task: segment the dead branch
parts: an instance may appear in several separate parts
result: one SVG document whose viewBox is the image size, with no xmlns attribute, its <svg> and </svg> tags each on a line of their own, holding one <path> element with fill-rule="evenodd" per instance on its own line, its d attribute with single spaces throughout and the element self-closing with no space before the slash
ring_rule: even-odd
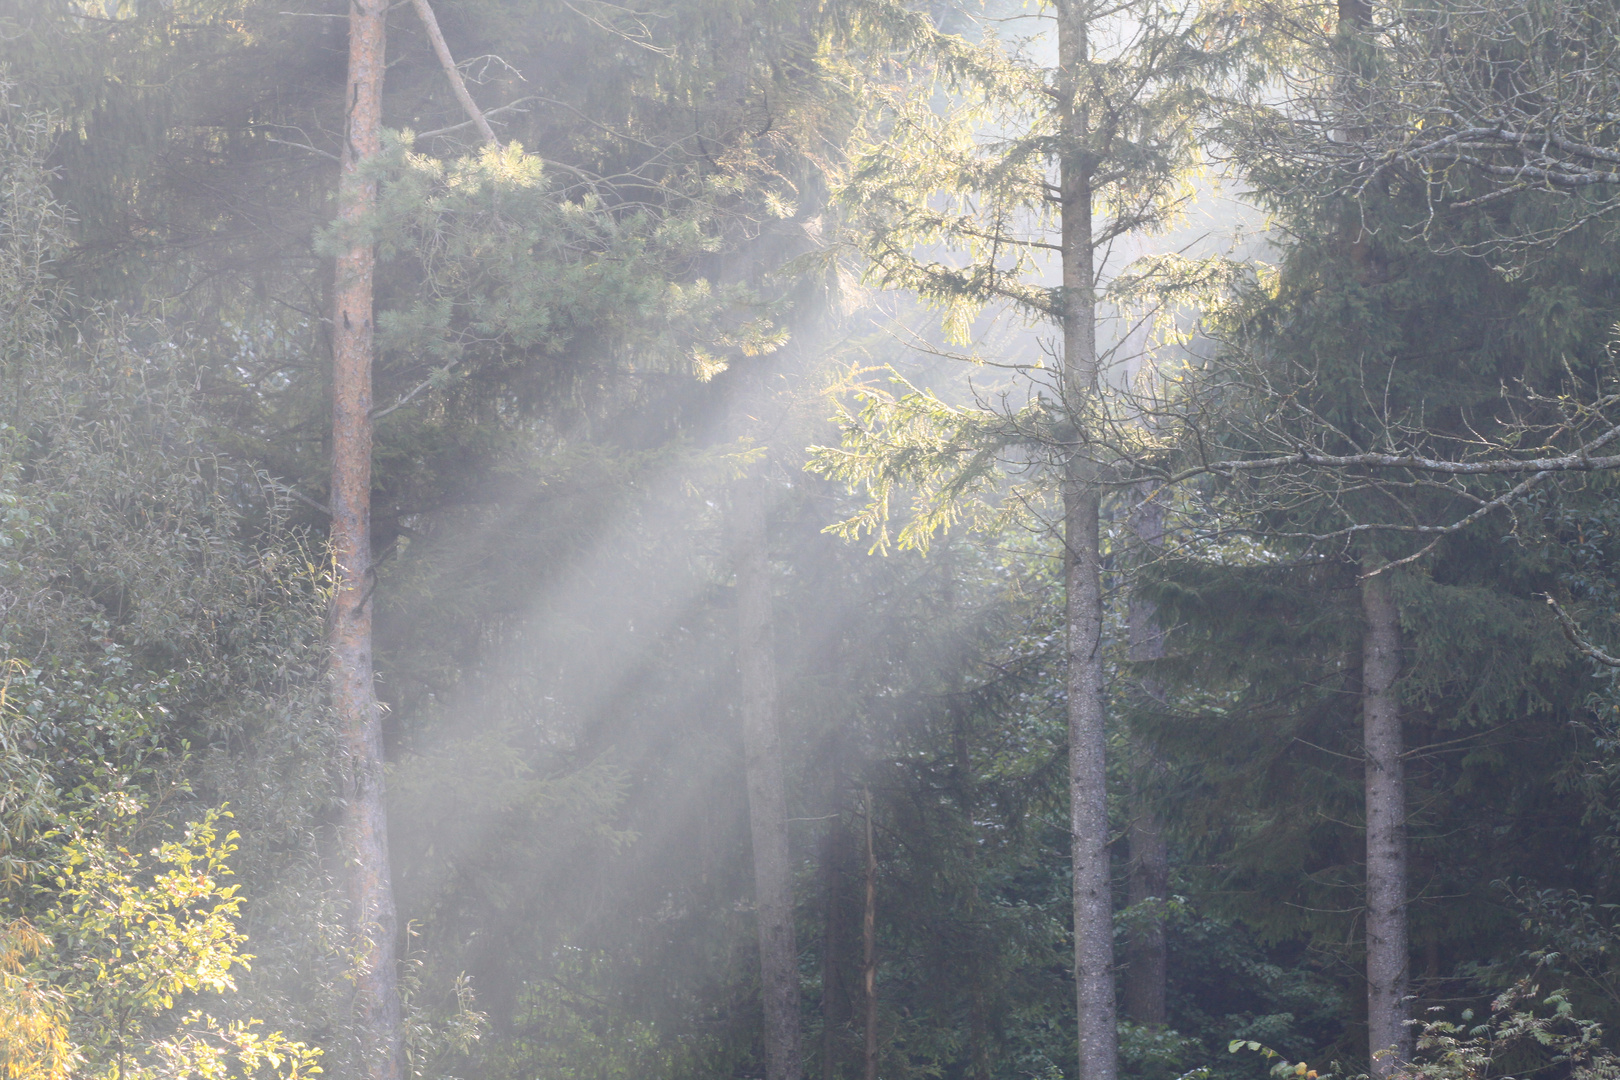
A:
<svg viewBox="0 0 1620 1080">
<path fill-rule="evenodd" d="M 461 74 L 454 61 L 428 0 L 412 0 L 413 5 L 425 28 L 439 60 L 450 82 L 457 99 L 487 144 L 499 148 L 500 143 L 484 114 L 480 111 L 471 95 Z"/>
<path fill-rule="evenodd" d="M 1609 655 L 1592 644 L 1581 634 L 1579 626 L 1551 594 L 1545 594 L 1544 598 L 1553 611 L 1561 626 L 1566 637 L 1577 650 L 1589 658 L 1603 665 L 1613 668 L 1620 668 L 1620 658 Z"/>
</svg>

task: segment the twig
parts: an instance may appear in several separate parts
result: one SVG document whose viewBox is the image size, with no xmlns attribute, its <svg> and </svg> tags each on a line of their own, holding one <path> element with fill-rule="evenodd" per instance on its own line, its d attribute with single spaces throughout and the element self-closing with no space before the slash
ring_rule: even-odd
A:
<svg viewBox="0 0 1620 1080">
<path fill-rule="evenodd" d="M 276 481 L 272 480 L 271 485 L 276 489 L 281 492 L 329 517 L 331 513 L 330 508 L 325 504 L 318 502 L 294 488 Z"/>
<path fill-rule="evenodd" d="M 1594 646 L 1582 636 L 1578 625 L 1550 593 L 1543 595 L 1560 623 L 1566 637 L 1577 650 L 1596 662 L 1612 668 L 1620 668 L 1620 658 L 1612 656 Z"/>
<path fill-rule="evenodd" d="M 452 362 L 398 398 L 395 403 L 383 408 L 373 410 L 370 414 L 370 419 L 375 420 L 384 417 L 408 403 L 423 391 L 442 381 L 456 365 Z"/>
<path fill-rule="evenodd" d="M 282 140 L 273 136 L 262 135 L 266 141 L 307 151 L 335 161 L 340 161 L 339 156 L 306 144 Z"/>
<path fill-rule="evenodd" d="M 438 129 L 417 133 L 415 138 L 422 139 L 445 135 L 473 125 L 474 121 L 468 120 Z M 532 96 L 519 99 L 506 105 L 489 110 L 483 114 L 486 119 L 494 117 L 510 111 L 523 111 L 518 106 L 538 99 Z"/>
<path fill-rule="evenodd" d="M 1547 477 L 1551 473 L 1541 472 L 1526 479 L 1503 494 L 1483 503 L 1473 512 L 1439 530 L 1434 540 L 1420 550 L 1405 557 L 1383 565 L 1365 574 L 1359 575 L 1361 579 L 1370 578 L 1415 561 L 1432 551 L 1445 536 L 1462 530 L 1492 511 L 1521 497 Z"/>
</svg>

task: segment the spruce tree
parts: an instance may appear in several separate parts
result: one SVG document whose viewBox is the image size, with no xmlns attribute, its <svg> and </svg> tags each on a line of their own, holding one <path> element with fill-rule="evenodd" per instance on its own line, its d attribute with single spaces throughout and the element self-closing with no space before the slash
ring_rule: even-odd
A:
<svg viewBox="0 0 1620 1080">
<path fill-rule="evenodd" d="M 1550 290 L 1573 289 L 1592 307 L 1605 303 L 1550 260 L 1530 273 L 1504 273 L 1455 249 L 1436 253 L 1421 238 L 1423 191 L 1398 184 L 1356 203 L 1330 185 L 1314 189 L 1309 164 L 1279 153 L 1251 173 L 1268 208 L 1289 224 L 1281 268 L 1240 292 L 1241 299 L 1208 325 L 1218 341 L 1215 364 L 1227 420 L 1219 437 L 1192 451 L 1189 459 L 1225 479 L 1211 490 L 1210 517 L 1192 529 L 1254 537 L 1260 548 L 1248 556 L 1225 539 L 1207 542 L 1206 556 L 1216 563 L 1270 562 L 1316 587 L 1356 590 L 1358 603 L 1317 601 L 1339 609 L 1360 661 L 1356 688 L 1362 711 L 1360 815 L 1364 825 L 1364 928 L 1369 1058 L 1382 1076 L 1411 1057 L 1410 932 L 1415 889 L 1407 883 L 1414 785 L 1403 775 L 1415 753 L 1409 729 L 1465 721 L 1445 716 L 1446 685 L 1461 674 L 1434 671 L 1426 659 L 1434 647 L 1417 609 L 1437 603 L 1465 605 L 1498 591 L 1520 614 L 1513 620 L 1495 616 L 1503 630 L 1518 621 L 1523 664 L 1533 663 L 1542 629 L 1507 557 L 1494 568 L 1470 567 L 1491 582 L 1481 594 L 1455 578 L 1469 536 L 1534 531 L 1526 495 L 1555 472 L 1546 449 L 1536 451 L 1540 465 L 1514 460 L 1524 432 L 1561 432 L 1553 438 L 1601 445 L 1602 415 L 1584 411 L 1574 425 L 1548 398 L 1508 397 L 1502 385 L 1563 384 L 1576 400 L 1592 401 L 1586 370 L 1573 381 L 1548 362 L 1549 342 L 1520 315 L 1508 337 L 1481 331 L 1478 312 L 1495 311 L 1509 319 L 1535 309 Z M 1596 337 L 1577 344 L 1567 324 L 1543 324 L 1561 347 L 1595 358 Z M 1210 435 L 1193 406 L 1180 414 L 1197 438 Z M 1269 455 L 1271 463 L 1252 473 L 1243 470 Z"/>
<path fill-rule="evenodd" d="M 1074 969 L 1082 1080 L 1111 1080 L 1117 1069 L 1115 980 L 1107 791 L 1103 597 L 1099 515 L 1119 409 L 1104 404 L 1106 357 L 1098 336 L 1098 310 L 1107 290 L 1104 259 L 1115 243 L 1166 222 L 1183 197 L 1183 175 L 1193 159 L 1192 124 L 1199 78 L 1219 62 L 1201 47 L 1208 27 L 1196 13 L 1149 3 L 1102 6 L 1065 0 L 1050 8 L 1056 27 L 1056 64 L 1049 68 L 992 40 L 977 46 L 936 36 L 937 72 L 966 101 L 979 94 L 987 104 L 938 114 L 914 85 L 891 90 L 892 117 L 856 163 L 845 196 L 863 215 L 872 280 L 912 291 L 947 310 L 947 323 L 960 338 L 980 307 L 1001 303 L 1055 328 L 1057 370 L 1014 359 L 1032 403 L 1024 408 L 955 409 L 926 394 L 869 398 L 864 415 L 850 418 L 843 451 L 823 453 L 819 468 L 874 490 L 872 507 L 845 527 L 886 529 L 881 520 L 896 481 L 921 482 L 925 506 L 901 531 L 902 542 L 926 545 L 929 533 L 964 513 L 961 502 L 995 485 L 995 464 L 1004 460 L 1049 479 L 1060 510 L 1051 527 L 1062 539 L 1065 574 Z M 1049 258 L 1058 265 L 1059 284 L 1042 285 L 1039 272 Z M 944 249 L 950 257 L 918 256 Z"/>
</svg>

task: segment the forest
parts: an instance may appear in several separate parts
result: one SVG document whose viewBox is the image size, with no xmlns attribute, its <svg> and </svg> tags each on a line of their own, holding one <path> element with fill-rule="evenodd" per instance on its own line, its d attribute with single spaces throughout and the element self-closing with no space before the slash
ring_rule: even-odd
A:
<svg viewBox="0 0 1620 1080">
<path fill-rule="evenodd" d="M 1613 0 L 0 0 L 0 1063 L 6 1080 L 1617 1080 L 1620 1069 L 1620 5 Z"/>
</svg>

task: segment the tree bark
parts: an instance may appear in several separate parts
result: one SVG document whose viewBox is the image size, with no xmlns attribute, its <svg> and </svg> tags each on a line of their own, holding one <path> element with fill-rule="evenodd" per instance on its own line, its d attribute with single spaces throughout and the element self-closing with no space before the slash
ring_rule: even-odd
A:
<svg viewBox="0 0 1620 1080">
<path fill-rule="evenodd" d="M 764 480 L 749 476 L 735 488 L 739 550 L 736 570 L 739 642 L 738 660 L 742 694 L 746 781 L 749 800 L 764 1023 L 767 1080 L 802 1080 L 802 1059 L 798 967 L 790 854 L 777 710 L 778 698 Z"/>
<path fill-rule="evenodd" d="M 334 582 L 329 631 L 332 702 L 345 753 L 342 774 L 351 915 L 359 970 L 354 993 L 362 1076 L 370 1080 L 400 1080 L 403 1070 L 395 949 L 396 917 L 388 857 L 381 716 L 373 681 L 370 522 L 374 247 L 358 234 L 336 261 L 333 315 L 333 466 L 330 500 Z M 387 0 L 351 0 L 346 118 L 340 177 L 340 220 L 353 229 L 373 210 L 377 199 L 376 181 L 363 177 L 362 166 L 381 152 L 381 113 Z"/>
<path fill-rule="evenodd" d="M 1062 288 L 1063 390 L 1075 446 L 1064 477 L 1066 629 L 1074 937 L 1079 1080 L 1116 1080 L 1117 1040 L 1113 961 L 1109 836 L 1105 783 L 1106 746 L 1102 654 L 1103 612 L 1099 544 L 1100 495 L 1093 464 L 1085 457 L 1087 412 L 1099 389 L 1099 363 L 1096 343 L 1093 232 L 1093 163 L 1084 143 L 1089 133 L 1089 116 L 1076 100 L 1087 55 L 1090 10 L 1085 0 L 1060 0 L 1057 6 Z"/>
<path fill-rule="evenodd" d="M 1399 1065 L 1410 1060 L 1413 1050 L 1408 1001 L 1409 964 L 1406 907 L 1406 816 L 1402 757 L 1402 729 L 1395 686 L 1400 670 L 1400 630 L 1397 607 L 1391 594 L 1387 575 L 1362 578 L 1361 591 L 1365 624 L 1363 646 L 1363 687 L 1366 830 L 1366 927 L 1369 1045 L 1374 1077 L 1389 1077 Z"/>
<path fill-rule="evenodd" d="M 1094 467 L 1084 455 L 1086 416 L 1098 390 L 1097 297 L 1092 241 L 1092 160 L 1085 144 L 1091 121 L 1077 100 L 1088 46 L 1090 9 L 1085 0 L 1058 0 L 1059 202 L 1063 226 L 1063 391 L 1075 445 L 1063 481 L 1064 576 L 1069 720 L 1069 833 L 1074 861 L 1074 988 L 1079 1040 L 1079 1080 L 1115 1080 L 1118 1060 L 1113 963 L 1113 903 L 1108 856 L 1108 801 L 1106 797 L 1106 734 L 1103 728 L 1103 616 L 1102 561 L 1098 547 L 1100 496 Z"/>
<path fill-rule="evenodd" d="M 1137 910 L 1122 987 L 1123 1010 L 1130 1019 L 1141 1024 L 1162 1025 L 1167 1022 L 1166 996 L 1168 965 L 1162 909 L 1169 892 L 1168 847 L 1155 799 L 1154 782 L 1165 768 L 1154 746 L 1139 733 L 1133 736 L 1133 789 L 1131 795 L 1132 816 L 1128 833 L 1129 852 L 1128 903 Z M 1156 606 L 1133 591 L 1127 611 L 1128 656 L 1135 663 L 1164 658 L 1164 634 L 1157 618 Z M 1130 527 L 1142 552 L 1138 562 L 1163 545 L 1163 505 L 1152 491 L 1142 491 L 1130 517 Z M 1139 678 L 1137 692 L 1144 702 L 1161 702 L 1165 694 L 1152 675 Z"/>
<path fill-rule="evenodd" d="M 865 881 L 863 915 L 863 979 L 865 1010 L 864 1037 L 864 1080 L 876 1080 L 878 1055 L 876 979 L 876 933 L 875 928 L 876 864 L 872 815 L 872 800 L 870 789 L 863 789 L 865 838 Z"/>
<path fill-rule="evenodd" d="M 1109 831 L 1106 801 L 1106 745 L 1101 654 L 1102 603 L 1098 545 L 1099 498 L 1096 486 L 1071 477 L 1065 487 L 1067 669 L 1074 938 L 1080 1080 L 1115 1080 L 1117 1069 L 1116 1005 L 1114 995 Z"/>
<path fill-rule="evenodd" d="M 1101 656 L 1102 604 L 1098 554 L 1098 495 L 1096 486 L 1072 477 L 1065 483 L 1068 671 L 1067 675 L 1073 876 L 1074 938 L 1080 1080 L 1115 1080 L 1117 1068 L 1116 1008 L 1114 999 L 1109 834 L 1105 788 L 1105 743 Z"/>
</svg>

